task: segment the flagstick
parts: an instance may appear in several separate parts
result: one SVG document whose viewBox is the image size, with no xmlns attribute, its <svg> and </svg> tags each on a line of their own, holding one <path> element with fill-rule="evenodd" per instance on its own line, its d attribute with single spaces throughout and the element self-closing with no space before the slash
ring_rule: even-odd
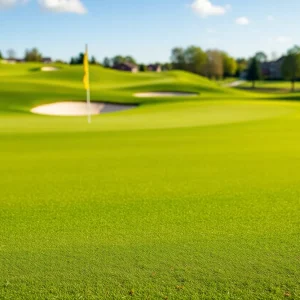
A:
<svg viewBox="0 0 300 300">
<path fill-rule="evenodd" d="M 88 89 L 87 92 L 87 112 L 88 122 L 90 125 L 91 121 L 91 109 L 90 94 L 90 89 Z"/>
<path fill-rule="evenodd" d="M 91 109 L 90 94 L 90 88 L 88 88 L 87 91 L 87 112 L 88 122 L 90 125 L 91 121 Z M 89 68 L 87 71 L 88 81 L 88 85 L 89 83 Z M 88 56 L 88 46 L 86 43 L 86 53 Z M 88 57 L 87 58 L 88 60 Z"/>
</svg>

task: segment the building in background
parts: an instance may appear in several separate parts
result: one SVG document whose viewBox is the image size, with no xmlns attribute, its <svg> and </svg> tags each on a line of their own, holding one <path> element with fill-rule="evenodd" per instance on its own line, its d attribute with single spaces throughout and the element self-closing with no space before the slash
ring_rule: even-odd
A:
<svg viewBox="0 0 300 300">
<path fill-rule="evenodd" d="M 121 63 L 113 66 L 113 68 L 117 70 L 130 72 L 135 73 L 139 72 L 138 71 L 138 66 L 132 63 L 126 62 L 122 63 Z"/>
<path fill-rule="evenodd" d="M 162 70 L 161 65 L 159 64 L 151 64 L 147 66 L 147 71 L 154 72 L 161 72 Z"/>
<path fill-rule="evenodd" d="M 282 57 L 274 61 L 266 62 L 265 62 L 261 64 L 261 68 L 262 74 L 265 79 L 274 80 L 281 80 L 283 79 L 282 70 L 282 66 L 284 59 L 284 57 Z"/>
</svg>

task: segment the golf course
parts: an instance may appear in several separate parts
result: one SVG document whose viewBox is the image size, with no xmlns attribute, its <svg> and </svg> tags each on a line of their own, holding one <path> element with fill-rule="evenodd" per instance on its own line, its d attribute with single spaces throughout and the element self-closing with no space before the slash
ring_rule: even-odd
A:
<svg viewBox="0 0 300 300">
<path fill-rule="evenodd" d="M 84 102 L 87 96 L 82 83 L 83 71 L 82 65 L 53 64 L 53 72 L 43 72 L 41 63 L 12 64 L 0 64 L 0 299 L 244 299 L 300 299 L 300 101 L 300 92 L 289 93 L 289 82 L 265 84 L 267 91 L 262 91 L 263 83 L 256 92 L 248 90 L 249 83 L 243 84 L 247 89 L 225 87 L 206 78 L 183 71 L 149 72 L 131 73 L 108 69 L 95 65 L 90 66 L 91 102 L 103 105 L 131 106 L 124 110 L 94 114 L 89 125 L 86 116 L 54 116 L 32 113 L 34 108 L 55 103 Z"/>
</svg>

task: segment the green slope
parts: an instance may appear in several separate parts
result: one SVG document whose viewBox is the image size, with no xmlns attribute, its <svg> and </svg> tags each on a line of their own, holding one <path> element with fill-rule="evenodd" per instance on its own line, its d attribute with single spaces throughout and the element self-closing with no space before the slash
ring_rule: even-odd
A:
<svg viewBox="0 0 300 300">
<path fill-rule="evenodd" d="M 195 100 L 208 99 L 219 97 L 240 97 L 246 93 L 242 92 L 223 88 L 205 78 L 182 71 L 174 71 L 162 73 L 152 73 L 148 72 L 144 73 L 134 74 L 105 69 L 98 66 L 91 66 L 90 71 L 92 100 L 97 101 L 102 101 L 122 103 L 149 103 L 165 101 L 183 101 L 183 97 L 170 99 L 162 98 L 150 98 L 139 99 L 133 96 L 136 92 L 169 91 L 179 91 L 200 93 Z M 85 93 L 82 82 L 83 71 L 81 66 L 57 65 L 61 70 L 54 72 L 47 72 L 37 71 L 43 66 L 39 64 L 24 64 L 22 65 L 0 65 L 0 74 L 1 78 L 0 85 L 1 94 L 0 105 L 1 112 L 8 111 L 28 111 L 32 106 L 43 103 L 72 100 L 85 100 Z"/>
<path fill-rule="evenodd" d="M 278 100 L 288 98 L 289 94 L 276 95 L 249 93 L 221 87 L 207 79 L 183 72 L 131 74 L 91 67 L 93 99 L 116 102 L 136 102 L 141 104 L 138 108 L 124 112 L 95 116 L 92 124 L 88 125 L 85 118 L 40 116 L 28 113 L 31 107 L 42 103 L 70 100 L 83 100 L 85 93 L 81 84 L 82 67 L 61 66 L 60 72 L 46 73 L 38 71 L 39 64 L 0 66 L 0 299 L 269 299 L 300 299 L 300 262 L 299 258 L 300 236 L 299 206 L 300 130 L 300 107 L 298 103 Z M 132 97 L 136 91 L 195 91 L 201 93 L 197 98 L 143 99 Z"/>
</svg>

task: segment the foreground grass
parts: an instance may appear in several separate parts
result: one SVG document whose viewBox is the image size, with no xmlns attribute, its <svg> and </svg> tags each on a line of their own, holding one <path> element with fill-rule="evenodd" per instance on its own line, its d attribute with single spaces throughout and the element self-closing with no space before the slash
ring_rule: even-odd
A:
<svg viewBox="0 0 300 300">
<path fill-rule="evenodd" d="M 64 99 L 73 95 L 78 100 L 81 92 L 69 75 L 55 83 L 53 78 L 32 81 L 26 75 L 4 80 L 12 86 L 1 84 L 0 159 L 1 208 L 0 213 L 0 299 L 300 299 L 300 293 L 300 225 L 299 216 L 300 112 L 299 103 L 251 100 L 241 92 L 222 89 L 206 83 L 186 74 L 174 74 L 168 88 L 197 89 L 206 97 L 215 100 L 185 99 L 161 103 L 162 99 L 154 99 L 131 111 L 94 117 L 91 126 L 87 126 L 85 118 L 57 118 L 29 115 L 28 108 L 34 103 L 52 100 L 59 95 Z M 147 88 L 144 78 L 131 80 L 127 78 L 119 82 L 121 89 L 109 88 L 115 84 L 113 78 L 94 92 L 116 99 L 125 95 L 124 101 L 133 101 L 132 92 Z M 148 89 L 159 88 L 162 82 L 170 80 L 168 77 L 149 79 Z M 19 93 L 12 88 L 13 82 L 24 83 Z"/>
</svg>

